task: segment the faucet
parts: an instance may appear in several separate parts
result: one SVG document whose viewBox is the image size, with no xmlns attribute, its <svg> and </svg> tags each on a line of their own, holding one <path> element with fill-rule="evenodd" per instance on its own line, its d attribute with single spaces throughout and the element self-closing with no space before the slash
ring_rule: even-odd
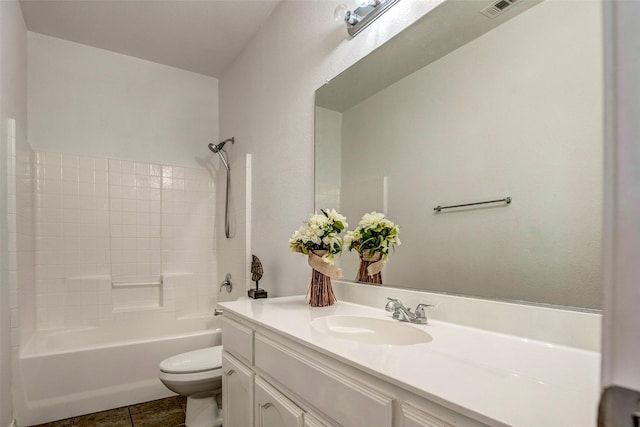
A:
<svg viewBox="0 0 640 427">
<path fill-rule="evenodd" d="M 388 301 L 385 306 L 385 310 L 393 313 L 392 317 L 400 321 L 421 324 L 427 324 L 427 319 L 424 308 L 433 306 L 429 304 L 419 304 L 417 305 L 414 313 L 401 302 L 400 300 L 388 297 Z"/>
</svg>

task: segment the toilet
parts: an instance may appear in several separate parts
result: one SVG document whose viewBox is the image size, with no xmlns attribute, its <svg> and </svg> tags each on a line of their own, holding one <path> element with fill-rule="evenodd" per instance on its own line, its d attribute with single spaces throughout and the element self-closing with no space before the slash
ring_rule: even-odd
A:
<svg viewBox="0 0 640 427">
<path fill-rule="evenodd" d="M 160 363 L 159 379 L 167 388 L 176 393 L 187 397 L 187 404 L 185 426 L 190 427 L 217 427 L 222 425 L 222 410 L 219 410 L 216 399 L 216 393 L 220 392 L 222 381 L 222 345 L 184 353 L 167 358 Z"/>
</svg>

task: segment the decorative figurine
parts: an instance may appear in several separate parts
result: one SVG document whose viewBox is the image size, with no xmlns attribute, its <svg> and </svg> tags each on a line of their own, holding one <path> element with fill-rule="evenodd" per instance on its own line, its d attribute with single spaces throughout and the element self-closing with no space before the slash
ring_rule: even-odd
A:
<svg viewBox="0 0 640 427">
<path fill-rule="evenodd" d="M 256 282 L 256 286 L 255 289 L 250 289 L 248 292 L 248 296 L 255 299 L 262 298 L 267 298 L 267 291 L 263 289 L 259 288 L 258 281 L 262 278 L 263 274 L 263 268 L 261 262 L 257 256 L 252 255 L 252 262 L 251 266 L 252 280 Z"/>
</svg>

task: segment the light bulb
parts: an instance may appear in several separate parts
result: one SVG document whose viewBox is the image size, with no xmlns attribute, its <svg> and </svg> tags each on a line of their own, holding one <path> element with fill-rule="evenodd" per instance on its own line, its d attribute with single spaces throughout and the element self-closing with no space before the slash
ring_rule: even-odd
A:
<svg viewBox="0 0 640 427">
<path fill-rule="evenodd" d="M 348 10 L 346 5 L 342 4 L 340 4 L 335 8 L 334 13 L 334 20 L 338 22 L 341 22 L 345 20 L 345 16 Z"/>
</svg>

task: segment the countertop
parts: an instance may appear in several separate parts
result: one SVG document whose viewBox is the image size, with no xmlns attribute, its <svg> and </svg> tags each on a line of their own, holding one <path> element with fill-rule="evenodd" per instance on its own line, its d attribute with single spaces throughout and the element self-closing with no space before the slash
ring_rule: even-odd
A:
<svg viewBox="0 0 640 427">
<path fill-rule="evenodd" d="M 563 346 L 432 320 L 426 325 L 409 325 L 424 330 L 433 338 L 431 342 L 408 345 L 390 345 L 368 344 L 332 337 L 319 332 L 311 323 L 316 318 L 335 315 L 352 315 L 390 319 L 392 314 L 383 310 L 341 301 L 330 307 L 316 308 L 310 307 L 303 296 L 222 302 L 217 304 L 228 312 L 257 324 L 340 361 L 458 412 L 488 424 L 524 427 L 547 427 L 595 426 L 600 388 L 600 353 Z"/>
</svg>

